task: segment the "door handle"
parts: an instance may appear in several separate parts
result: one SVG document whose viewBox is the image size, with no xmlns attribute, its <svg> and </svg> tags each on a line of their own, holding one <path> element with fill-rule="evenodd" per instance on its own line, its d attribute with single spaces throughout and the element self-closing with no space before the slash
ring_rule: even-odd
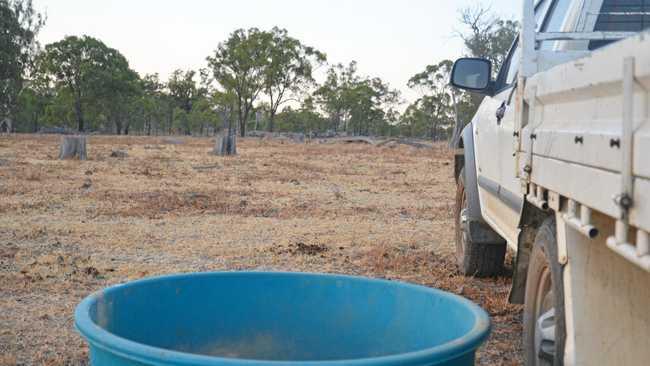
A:
<svg viewBox="0 0 650 366">
<path fill-rule="evenodd" d="M 505 114 L 506 110 L 506 104 L 504 101 L 499 108 L 496 111 L 497 124 L 499 125 Z"/>
</svg>

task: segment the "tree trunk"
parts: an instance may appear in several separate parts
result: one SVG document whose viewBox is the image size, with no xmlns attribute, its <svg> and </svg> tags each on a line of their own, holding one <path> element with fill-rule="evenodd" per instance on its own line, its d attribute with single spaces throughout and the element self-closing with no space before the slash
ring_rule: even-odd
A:
<svg viewBox="0 0 650 366">
<path fill-rule="evenodd" d="M 86 140 L 86 136 L 64 136 L 61 141 L 59 159 L 70 159 L 77 158 L 80 160 L 87 160 Z"/>
<path fill-rule="evenodd" d="M 170 106 L 168 114 L 168 134 L 171 135 L 172 133 L 173 124 L 174 112 L 173 106 Z"/>
<path fill-rule="evenodd" d="M 33 121 L 33 125 L 32 132 L 37 133 L 39 128 L 38 113 L 38 112 L 34 114 Z"/>
<path fill-rule="evenodd" d="M 186 113 L 185 119 L 186 118 L 184 125 L 185 123 L 185 134 L 186 136 L 190 136 L 191 134 L 191 128 L 189 120 L 189 114 Z"/>
<path fill-rule="evenodd" d="M 246 126 L 245 122 L 242 122 L 240 125 L 240 135 L 242 138 L 245 137 L 246 133 Z"/>
<path fill-rule="evenodd" d="M 438 127 L 439 123 L 438 119 L 436 119 L 433 125 L 432 130 L 432 139 L 434 142 L 439 140 L 438 131 L 439 130 Z"/>
<path fill-rule="evenodd" d="M 268 123 L 268 132 L 274 132 L 274 125 L 275 113 L 272 109 L 270 112 Z"/>
<path fill-rule="evenodd" d="M 242 138 L 246 136 L 246 125 L 248 117 L 248 111 L 247 111 L 243 113 L 243 116 L 241 116 L 240 125 L 240 135 Z"/>
<path fill-rule="evenodd" d="M 340 111 L 336 111 L 336 113 L 334 117 L 334 132 L 338 132 L 338 131 L 340 127 L 341 118 Z"/>
<path fill-rule="evenodd" d="M 81 101 L 81 97 L 78 95 L 75 99 L 75 114 L 77 119 L 78 129 L 79 133 L 84 131 L 84 122 L 82 108 Z"/>
</svg>

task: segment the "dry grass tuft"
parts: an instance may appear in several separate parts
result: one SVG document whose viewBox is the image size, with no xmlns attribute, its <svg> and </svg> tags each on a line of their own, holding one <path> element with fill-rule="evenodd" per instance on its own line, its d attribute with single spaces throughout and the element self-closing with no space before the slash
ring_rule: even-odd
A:
<svg viewBox="0 0 650 366">
<path fill-rule="evenodd" d="M 41 181 L 42 177 L 42 174 L 40 169 L 36 168 L 29 168 L 25 170 L 25 174 L 24 179 L 29 182 L 37 182 Z"/>
</svg>

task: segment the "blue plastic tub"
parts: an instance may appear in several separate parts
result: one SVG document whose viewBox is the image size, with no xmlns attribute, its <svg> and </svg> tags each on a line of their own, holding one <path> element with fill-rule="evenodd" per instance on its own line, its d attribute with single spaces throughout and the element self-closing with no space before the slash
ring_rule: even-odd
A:
<svg viewBox="0 0 650 366">
<path fill-rule="evenodd" d="M 141 280 L 111 287 L 90 296 L 81 302 L 75 312 L 75 326 L 89 343 L 91 364 L 95 366 L 138 365 L 430 365 L 473 365 L 476 350 L 489 334 L 490 325 L 487 314 L 475 304 L 461 297 L 434 289 L 397 282 L 346 276 L 297 273 L 228 272 L 175 275 Z"/>
</svg>

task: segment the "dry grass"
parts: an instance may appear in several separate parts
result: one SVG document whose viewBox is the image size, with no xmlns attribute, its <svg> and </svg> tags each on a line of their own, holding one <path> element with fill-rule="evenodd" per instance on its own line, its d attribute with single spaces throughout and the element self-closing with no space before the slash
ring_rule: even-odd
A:
<svg viewBox="0 0 650 366">
<path fill-rule="evenodd" d="M 456 292 L 479 303 L 491 314 L 494 323 L 493 336 L 479 354 L 479 365 L 519 364 L 520 308 L 506 303 L 510 279 L 506 277 L 482 280 L 464 278 L 457 273 L 452 254 L 454 188 L 450 153 L 441 145 L 426 151 L 403 146 L 380 148 L 366 145 L 298 144 L 244 139 L 240 144 L 240 156 L 226 159 L 209 155 L 213 142 L 208 139 L 189 138 L 89 137 L 89 161 L 57 161 L 59 136 L 16 135 L 0 139 L 0 306 L 0 365 L 86 365 L 87 347 L 73 329 L 73 307 L 89 293 L 109 285 L 146 276 L 178 272 L 245 269 L 335 272 L 403 280 Z M 110 158 L 112 150 L 126 151 L 127 158 Z"/>
</svg>

